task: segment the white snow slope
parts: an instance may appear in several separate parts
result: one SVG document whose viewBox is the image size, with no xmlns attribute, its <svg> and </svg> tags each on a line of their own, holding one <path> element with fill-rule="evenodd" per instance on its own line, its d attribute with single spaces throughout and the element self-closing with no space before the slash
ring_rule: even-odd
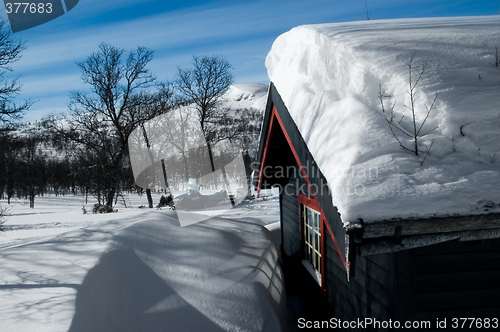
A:
<svg viewBox="0 0 500 332">
<path fill-rule="evenodd" d="M 277 38 L 266 60 L 270 80 L 274 83 L 317 163 L 327 179 L 333 194 L 333 204 L 339 208 L 344 224 L 362 217 L 366 223 L 386 219 L 478 214 L 499 211 L 500 195 L 500 68 L 496 67 L 495 46 L 500 47 L 500 16 L 483 17 L 386 20 L 304 26 L 297 27 Z M 409 61 L 413 55 L 413 84 L 423 64 L 428 65 L 415 90 L 417 129 L 421 124 L 434 97 L 438 94 L 435 106 L 420 133 L 432 132 L 419 139 L 419 156 L 403 150 L 391 132 L 386 119 L 394 106 L 394 121 L 399 121 L 403 131 L 412 132 L 409 92 Z M 412 141 L 395 128 L 396 133 L 404 145 L 411 148 Z M 378 96 L 380 83 L 384 96 L 384 114 Z M 424 163 L 420 166 L 432 141 L 432 148 Z"/>
<path fill-rule="evenodd" d="M 181 228 L 174 211 L 118 207 L 118 212 L 104 215 L 82 213 L 82 198 L 73 196 L 57 197 L 48 195 L 39 199 L 35 209 L 30 209 L 20 201 L 13 201 L 4 232 L 0 232 L 0 328 L 2 332 L 35 331 L 39 332 L 74 331 L 271 331 L 287 330 L 288 318 L 283 280 L 278 263 L 278 252 L 270 234 L 262 225 L 274 227 L 279 217 L 278 198 L 254 201 L 224 212 L 223 218 L 216 218 L 194 225 Z M 135 207 L 146 202 L 146 197 L 130 197 Z"/>
</svg>

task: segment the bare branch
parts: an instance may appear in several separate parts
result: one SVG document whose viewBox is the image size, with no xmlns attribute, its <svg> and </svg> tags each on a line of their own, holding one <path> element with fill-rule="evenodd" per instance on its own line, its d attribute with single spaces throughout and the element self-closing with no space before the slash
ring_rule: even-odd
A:
<svg viewBox="0 0 500 332">
<path fill-rule="evenodd" d="M 385 113 L 385 109 L 383 101 L 384 98 L 391 98 L 391 96 L 385 94 L 385 89 L 383 92 L 382 89 L 381 84 L 379 84 L 379 91 L 378 96 L 381 104 L 382 112 Z"/>
<path fill-rule="evenodd" d="M 175 81 L 175 85 L 180 91 L 185 99 L 195 104 L 197 108 L 198 116 L 201 127 L 207 138 L 214 137 L 214 133 L 209 132 L 214 129 L 208 128 L 210 124 L 218 121 L 225 111 L 220 106 L 223 94 L 225 93 L 233 82 L 233 77 L 231 73 L 232 68 L 228 61 L 222 56 L 218 55 L 212 56 L 193 56 L 193 68 L 189 69 L 184 69 L 178 68 Z"/>
<path fill-rule="evenodd" d="M 367 3 L 367 0 L 365 0 L 365 5 L 367 20 L 370 20 L 371 15 L 369 15 Z"/>
<path fill-rule="evenodd" d="M 392 127 L 396 128 L 397 129 L 402 133 L 407 136 L 411 138 L 413 138 L 413 135 L 412 135 L 405 130 L 398 125 L 400 124 L 396 125 L 393 121 L 390 121 L 386 119 Z"/>
<path fill-rule="evenodd" d="M 388 120 L 386 119 L 388 123 L 392 134 L 398 142 L 400 146 L 401 147 L 405 150 L 412 152 L 414 152 L 410 149 L 409 149 L 406 147 L 404 145 L 395 133 L 393 129 L 393 127 L 397 128 L 401 130 L 401 129 L 397 127 L 392 123 Z"/>
<path fill-rule="evenodd" d="M 427 120 L 430 113 L 434 107 L 435 102 L 438 96 L 437 92 L 434 98 L 430 107 L 427 107 L 427 105 L 423 105 L 425 106 L 427 111 L 426 115 L 419 128 L 416 134 L 418 136 L 420 132 L 426 121 Z M 432 131 L 437 128 L 437 127 L 432 130 Z M 426 135 L 422 135 L 422 137 L 424 136 Z"/>
<path fill-rule="evenodd" d="M 4 79 L 4 73 L 13 71 L 9 65 L 17 61 L 21 58 L 21 53 L 25 48 L 25 44 L 12 38 L 12 33 L 6 21 L 0 18 L 0 85 L 3 87 L 0 87 L 0 122 L 4 123 L 9 123 L 13 120 L 22 118 L 25 112 L 31 107 L 34 102 L 30 98 L 19 104 L 14 102 L 15 97 L 19 94 L 21 87 L 17 82 L 17 78 L 15 78 L 10 82 Z"/>
<path fill-rule="evenodd" d="M 419 138 L 420 138 L 424 137 L 438 128 L 438 126 L 434 127 L 434 128 L 419 136 Z"/>
<path fill-rule="evenodd" d="M 429 154 L 430 151 L 434 143 L 434 138 L 431 142 L 431 144 L 428 149 L 427 148 L 426 154 L 424 158 L 420 164 L 420 166 L 422 166 L 426 159 Z"/>
<path fill-rule="evenodd" d="M 460 133 L 462 136 L 466 136 L 465 135 L 463 131 L 463 128 L 466 126 L 475 122 L 475 120 L 470 122 L 469 122 L 460 126 Z"/>
</svg>

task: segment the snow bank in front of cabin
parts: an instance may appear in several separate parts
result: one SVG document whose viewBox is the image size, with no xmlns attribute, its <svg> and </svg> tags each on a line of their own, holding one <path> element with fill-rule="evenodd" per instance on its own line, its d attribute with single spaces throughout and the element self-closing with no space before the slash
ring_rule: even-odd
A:
<svg viewBox="0 0 500 332">
<path fill-rule="evenodd" d="M 333 203 L 338 209 L 345 224 L 362 217 L 365 222 L 397 218 L 414 218 L 487 213 L 500 210 L 500 68 L 495 67 L 495 46 L 500 47 L 500 16 L 484 17 L 389 20 L 303 26 L 295 28 L 277 38 L 266 60 L 270 80 L 274 83 L 320 169 L 327 179 L 333 195 Z M 425 119 L 426 109 L 438 93 L 435 106 L 423 128 L 422 133 L 438 128 L 420 140 L 420 149 L 425 150 L 434 142 L 426 161 L 420 166 L 425 154 L 415 155 L 402 149 L 392 134 L 386 119 L 393 105 L 396 120 L 403 118 L 400 126 L 411 131 L 409 104 L 409 73 L 407 64 L 413 55 L 413 72 L 417 75 L 423 63 L 428 65 L 416 89 L 417 126 Z M 383 98 L 386 113 L 382 113 L 379 97 L 379 83 L 389 98 Z M 406 146 L 411 147 L 412 142 L 397 131 L 399 137 Z"/>
<path fill-rule="evenodd" d="M 46 196 L 38 198 L 35 209 L 30 209 L 20 200 L 13 200 L 4 232 L 0 232 L 0 307 L 2 332 L 21 331 L 201 331 L 288 331 L 290 322 L 287 306 L 282 273 L 278 263 L 278 252 L 271 235 L 279 230 L 279 208 L 277 198 L 257 199 L 226 211 L 220 216 L 192 226 L 181 227 L 174 211 L 118 207 L 118 213 L 104 214 L 82 214 L 83 197 L 76 196 Z M 139 206 L 147 202 L 146 197 L 127 195 L 129 206 Z M 33 237 L 28 239 L 23 232 L 30 232 Z M 153 193 L 156 202 L 161 193 Z M 7 205 L 5 200 L 0 200 L 1 205 Z"/>
<path fill-rule="evenodd" d="M 184 331 L 286 331 L 286 298 L 281 270 L 278 264 L 278 253 L 269 231 L 259 225 L 214 219 L 186 227 L 181 228 L 173 210 L 157 213 L 148 212 L 149 219 L 124 229 L 113 238 L 114 243 L 100 259 L 99 263 L 89 271 L 79 288 L 76 297 L 75 313 L 69 331 L 157 331 L 161 330 Z"/>
</svg>

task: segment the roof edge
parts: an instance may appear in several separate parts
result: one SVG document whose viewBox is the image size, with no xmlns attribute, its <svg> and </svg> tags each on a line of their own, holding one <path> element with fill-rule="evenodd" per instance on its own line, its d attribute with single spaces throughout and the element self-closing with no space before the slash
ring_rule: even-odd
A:
<svg viewBox="0 0 500 332">
<path fill-rule="evenodd" d="M 488 214 L 442 217 L 419 219 L 388 220 L 366 223 L 361 219 L 355 222 L 347 223 L 345 226 L 347 233 L 353 232 L 362 233 L 362 239 L 371 239 L 389 237 L 394 237 L 397 233 L 401 236 L 407 236 L 433 234 L 494 229 L 500 229 L 500 213 L 490 213 Z"/>
</svg>

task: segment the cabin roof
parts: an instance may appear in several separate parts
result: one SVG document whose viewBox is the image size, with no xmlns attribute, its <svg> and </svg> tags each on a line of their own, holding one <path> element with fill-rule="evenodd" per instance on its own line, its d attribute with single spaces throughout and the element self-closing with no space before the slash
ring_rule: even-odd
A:
<svg viewBox="0 0 500 332">
<path fill-rule="evenodd" d="M 500 68 L 496 67 L 496 47 L 500 47 L 500 16 L 484 17 L 417 19 L 370 21 L 306 26 L 297 27 L 277 38 L 266 60 L 269 76 L 319 168 L 328 182 L 333 202 L 347 227 L 362 219 L 365 225 L 388 220 L 436 219 L 457 216 L 479 215 L 500 212 Z M 415 89 L 415 112 L 417 129 L 424 122 L 420 134 L 427 133 L 418 139 L 418 155 L 402 148 L 399 142 L 411 150 L 414 141 L 404 133 L 411 133 L 413 126 L 409 93 L 409 63 L 412 58 L 412 84 L 415 84 L 424 63 L 425 69 Z M 427 118 L 427 112 L 437 93 L 437 98 Z M 396 126 L 389 126 L 391 116 Z"/>
</svg>

